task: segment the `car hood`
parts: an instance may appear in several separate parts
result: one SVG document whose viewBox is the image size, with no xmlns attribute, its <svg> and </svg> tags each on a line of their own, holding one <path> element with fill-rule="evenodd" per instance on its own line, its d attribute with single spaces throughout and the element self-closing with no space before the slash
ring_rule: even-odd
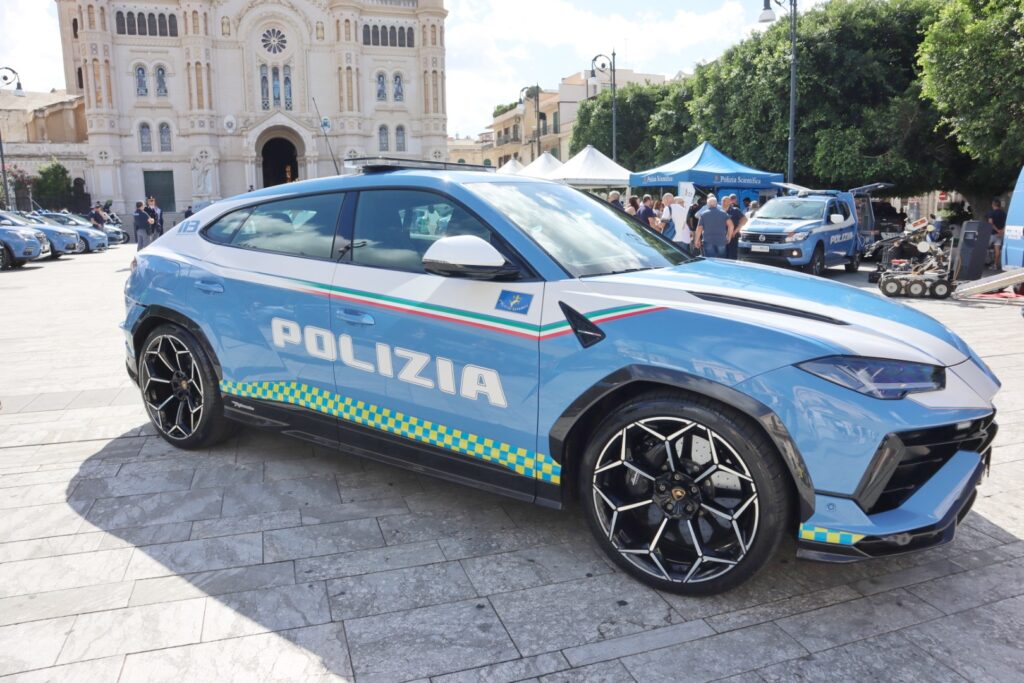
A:
<svg viewBox="0 0 1024 683">
<path fill-rule="evenodd" d="M 821 224 L 821 220 L 817 219 L 807 220 L 790 220 L 762 219 L 755 217 L 744 226 L 743 230 L 749 232 L 769 234 L 787 233 L 817 227 Z"/>
<path fill-rule="evenodd" d="M 586 280 L 607 295 L 627 301 L 702 313 L 794 335 L 827 352 L 818 355 L 840 354 L 893 359 L 950 366 L 962 363 L 970 357 L 972 351 L 959 337 L 934 319 L 903 304 L 893 302 L 877 294 L 821 278 L 767 266 L 718 260 L 699 259 L 676 267 L 591 278 Z"/>
<path fill-rule="evenodd" d="M 79 235 L 86 236 L 96 239 L 103 239 L 107 237 L 106 233 L 95 229 L 83 226 L 73 228 Z"/>
<path fill-rule="evenodd" d="M 69 239 L 77 239 L 78 234 L 74 231 L 66 228 L 48 225 L 34 225 L 34 227 L 48 235 L 57 235 Z"/>
</svg>

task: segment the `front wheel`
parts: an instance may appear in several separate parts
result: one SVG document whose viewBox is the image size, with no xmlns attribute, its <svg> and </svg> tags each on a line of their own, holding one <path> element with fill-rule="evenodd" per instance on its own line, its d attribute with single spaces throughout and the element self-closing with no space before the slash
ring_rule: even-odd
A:
<svg viewBox="0 0 1024 683">
<path fill-rule="evenodd" d="M 230 434 L 234 425 L 223 416 L 223 407 L 216 375 L 211 362 L 204 350 L 192 334 L 178 325 L 166 324 L 158 327 L 148 336 L 142 347 L 138 362 L 138 375 L 142 396 L 152 424 L 166 441 L 182 449 L 197 449 L 214 445 Z"/>
<path fill-rule="evenodd" d="M 764 566 L 777 547 L 791 517 L 792 502 L 785 471 L 776 450 L 756 424 L 726 406 L 688 394 L 669 392 L 643 395 L 608 415 L 586 449 L 580 469 L 579 482 L 585 517 L 600 547 L 615 563 L 636 578 L 655 588 L 692 596 L 724 592 L 748 580 Z"/>
<path fill-rule="evenodd" d="M 855 273 L 859 272 L 860 267 L 862 258 L 861 252 L 856 252 L 850 261 L 844 266 L 847 273 Z"/>
<path fill-rule="evenodd" d="M 82 238 L 79 238 L 79 253 L 88 253 L 92 251 L 90 247 L 88 242 Z"/>
<path fill-rule="evenodd" d="M 12 267 L 13 259 L 5 245 L 0 244 L 0 271 L 4 271 L 9 269 Z"/>
<path fill-rule="evenodd" d="M 826 269 L 826 265 L 823 248 L 820 243 L 815 248 L 810 261 L 805 267 L 806 272 L 815 276 L 823 276 Z"/>
</svg>

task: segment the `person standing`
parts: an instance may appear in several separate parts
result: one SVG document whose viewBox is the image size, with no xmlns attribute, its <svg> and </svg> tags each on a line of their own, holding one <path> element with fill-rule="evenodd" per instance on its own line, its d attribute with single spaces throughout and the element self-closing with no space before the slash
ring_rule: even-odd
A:
<svg viewBox="0 0 1024 683">
<path fill-rule="evenodd" d="M 144 203 L 140 201 L 136 203 L 133 218 L 133 226 L 138 250 L 145 248 L 150 242 L 150 218 L 144 209 Z"/>
<path fill-rule="evenodd" d="M 653 199 L 650 194 L 645 194 L 638 210 L 636 216 L 645 225 L 655 230 L 659 230 L 658 220 L 652 207 Z"/>
<path fill-rule="evenodd" d="M 697 197 L 692 205 L 688 208 L 687 213 L 686 222 L 690 229 L 692 234 L 696 232 L 697 224 L 698 221 L 697 214 L 701 211 L 705 201 L 704 197 Z"/>
<path fill-rule="evenodd" d="M 704 211 L 699 215 L 696 233 L 694 237 L 694 244 L 697 250 L 703 249 L 703 253 L 706 257 L 717 258 L 725 258 L 727 246 L 733 235 L 734 225 L 726 212 L 719 208 L 715 197 L 712 195 L 707 198 L 707 205 Z"/>
<path fill-rule="evenodd" d="M 105 216 L 102 210 L 102 203 L 97 202 L 89 215 L 89 217 L 92 227 L 104 233 Z"/>
<path fill-rule="evenodd" d="M 628 200 L 628 203 L 625 209 L 626 212 L 632 216 L 636 216 L 640 208 L 639 199 L 637 195 L 631 195 Z"/>
<path fill-rule="evenodd" d="M 993 199 L 991 209 L 986 216 L 987 222 L 993 226 L 993 230 L 990 242 L 993 250 L 993 266 L 995 270 L 1002 271 L 1001 256 L 1002 248 L 1007 218 L 1007 214 L 1002 208 L 1000 199 Z"/>
<path fill-rule="evenodd" d="M 663 200 L 665 207 L 661 216 L 662 232 L 680 246 L 686 254 L 691 254 L 692 233 L 687 222 L 687 212 L 682 197 L 676 198 L 670 193 L 665 193 Z M 666 233 L 670 224 L 671 231 Z"/>
<path fill-rule="evenodd" d="M 739 201 L 736 194 L 730 194 L 727 199 L 727 204 L 725 208 L 733 224 L 733 229 L 732 236 L 727 246 L 726 258 L 733 260 L 738 260 L 738 243 L 742 227 L 747 223 L 747 219 L 743 212 L 739 207 Z"/>
<path fill-rule="evenodd" d="M 151 227 L 152 232 L 151 236 L 154 240 L 163 234 L 164 227 L 162 210 L 157 205 L 155 198 L 151 196 L 148 199 L 148 205 L 145 211 L 155 220 L 151 223 Z"/>
<path fill-rule="evenodd" d="M 185 211 L 183 216 L 185 220 L 186 219 L 190 218 L 194 213 L 191 205 L 189 205 Z"/>
<path fill-rule="evenodd" d="M 623 203 L 621 200 L 621 195 L 619 191 L 614 190 L 609 193 L 608 198 L 608 203 L 612 205 L 621 210 L 625 209 Z"/>
</svg>

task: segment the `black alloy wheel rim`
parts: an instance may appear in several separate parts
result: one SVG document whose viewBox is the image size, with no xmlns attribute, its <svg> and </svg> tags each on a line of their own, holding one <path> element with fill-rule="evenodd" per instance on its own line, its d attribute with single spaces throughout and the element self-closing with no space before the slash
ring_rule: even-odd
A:
<svg viewBox="0 0 1024 683">
<path fill-rule="evenodd" d="M 596 461 L 593 479 L 593 506 L 604 536 L 628 563 L 653 577 L 675 583 L 698 583 L 715 579 L 729 572 L 746 556 L 756 536 L 759 518 L 758 492 L 745 462 L 725 439 L 705 425 L 678 417 L 660 416 L 635 421 L 608 439 Z"/>
<path fill-rule="evenodd" d="M 824 256 L 820 251 L 816 251 L 812 257 L 812 273 L 816 276 L 821 276 L 824 270 Z"/>
<path fill-rule="evenodd" d="M 194 434 L 202 419 L 204 407 L 204 388 L 199 365 L 192 354 L 181 340 L 169 335 L 162 335 L 151 340 L 144 353 L 140 367 L 140 381 L 145 404 L 154 424 L 169 438 L 183 440 Z"/>
</svg>

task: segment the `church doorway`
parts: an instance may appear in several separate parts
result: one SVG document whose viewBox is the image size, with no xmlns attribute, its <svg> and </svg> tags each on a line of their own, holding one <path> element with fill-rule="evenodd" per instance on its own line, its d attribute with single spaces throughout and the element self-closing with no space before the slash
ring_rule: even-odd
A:
<svg viewBox="0 0 1024 683">
<path fill-rule="evenodd" d="M 261 149 L 263 181 L 263 187 L 268 187 L 298 180 L 298 154 L 295 145 L 289 140 L 283 137 L 275 137 L 268 140 Z"/>
</svg>

